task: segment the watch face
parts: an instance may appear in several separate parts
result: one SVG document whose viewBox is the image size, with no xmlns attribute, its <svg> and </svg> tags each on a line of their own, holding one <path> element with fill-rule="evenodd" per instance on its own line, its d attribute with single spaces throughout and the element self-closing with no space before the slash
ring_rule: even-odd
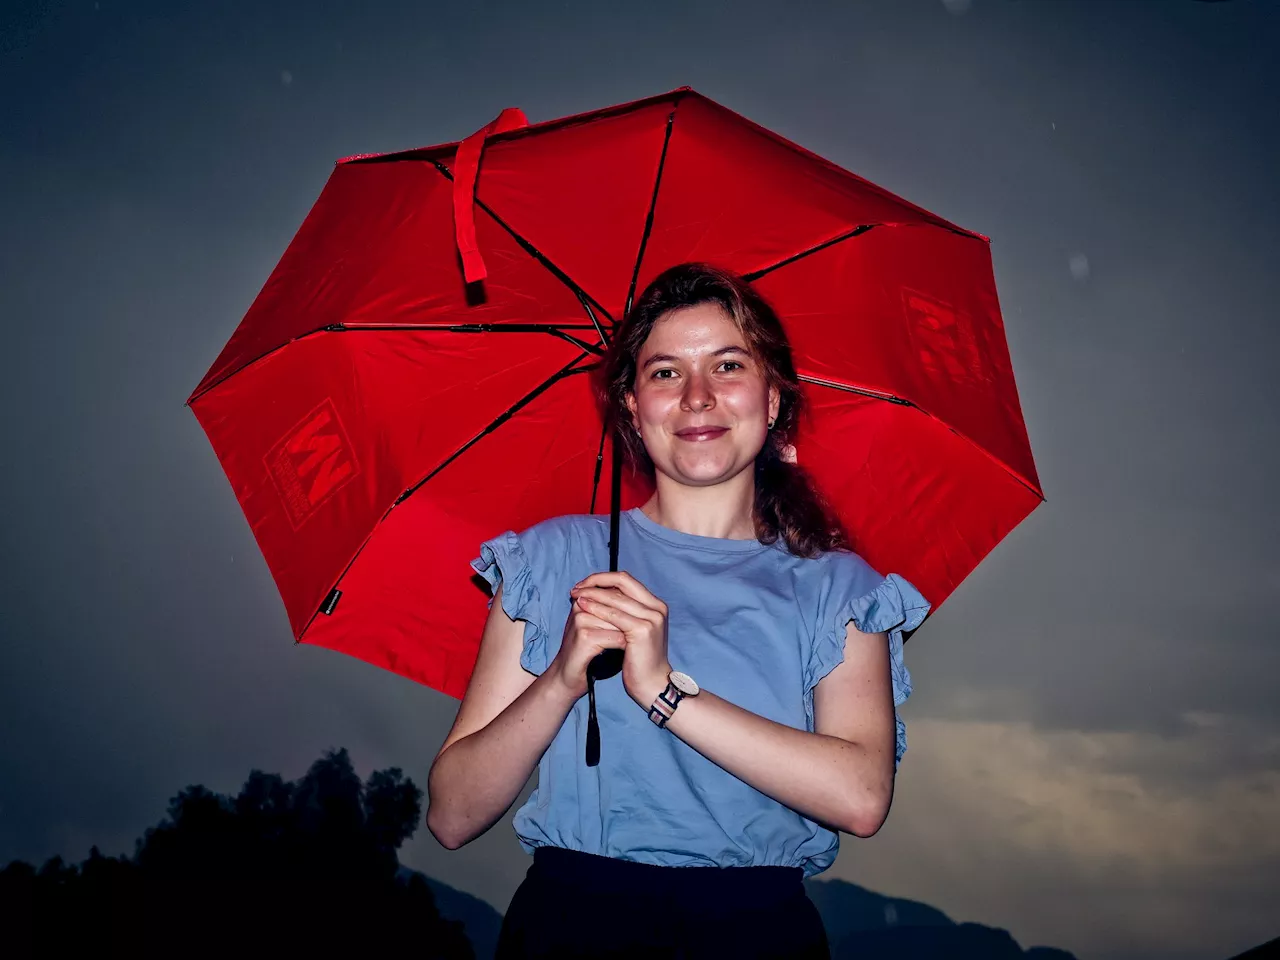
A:
<svg viewBox="0 0 1280 960">
<path fill-rule="evenodd" d="M 669 680 L 680 692 L 686 696 L 696 696 L 699 692 L 699 688 L 696 682 L 688 675 L 678 671 L 672 671 L 669 676 Z"/>
</svg>

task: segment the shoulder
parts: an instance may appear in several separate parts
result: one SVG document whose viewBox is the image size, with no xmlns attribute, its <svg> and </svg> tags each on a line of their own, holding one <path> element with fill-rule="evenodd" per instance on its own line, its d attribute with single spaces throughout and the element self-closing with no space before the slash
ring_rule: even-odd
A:
<svg viewBox="0 0 1280 960">
<path fill-rule="evenodd" d="M 608 517 L 597 515 L 562 515 L 543 520 L 520 533 L 519 538 L 526 549 L 543 557 L 564 556 L 587 549 L 602 537 L 608 538 Z"/>
<path fill-rule="evenodd" d="M 587 514 L 585 515 L 564 515 L 548 518 L 526 529 L 520 536 L 534 538 L 550 543 L 560 541 L 567 541 L 584 537 L 596 537 L 603 531 L 607 537 L 609 516 Z"/>
<path fill-rule="evenodd" d="M 911 631 L 917 628 L 929 612 L 931 605 L 913 584 L 897 573 L 881 574 L 857 554 L 850 551 L 836 551 L 823 556 L 827 568 L 823 583 L 823 607 L 826 614 L 836 611 L 836 625 L 841 627 L 851 619 L 860 631 L 867 633 Z"/>
<path fill-rule="evenodd" d="M 844 595 L 861 595 L 875 589 L 885 578 L 857 553 L 849 550 L 832 550 L 811 558 L 793 558 L 800 577 L 809 581 L 824 594 L 834 592 Z"/>
<path fill-rule="evenodd" d="M 843 636 L 845 624 L 852 620 L 862 632 L 873 633 L 896 629 L 915 630 L 929 612 L 930 605 L 911 583 L 896 573 L 883 574 L 854 551 L 840 550 L 826 553 L 807 561 L 799 561 L 807 568 L 799 579 L 804 588 L 803 593 L 815 610 L 819 632 L 834 632 Z"/>
</svg>

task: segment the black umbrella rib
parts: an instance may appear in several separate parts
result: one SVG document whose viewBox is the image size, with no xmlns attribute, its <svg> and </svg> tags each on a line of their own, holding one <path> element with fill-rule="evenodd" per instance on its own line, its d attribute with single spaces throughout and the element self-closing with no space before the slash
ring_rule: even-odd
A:
<svg viewBox="0 0 1280 960">
<path fill-rule="evenodd" d="M 580 339 L 568 333 L 569 330 L 592 330 L 603 336 L 598 324 L 486 324 L 482 323 L 435 325 L 411 324 L 382 324 L 378 323 L 349 325 L 344 323 L 329 324 L 322 329 L 329 332 L 374 331 L 409 331 L 442 332 L 472 334 L 505 333 L 545 333 L 556 337 L 593 354 L 603 355 L 603 347 Z"/>
<path fill-rule="evenodd" d="M 592 489 L 590 505 L 588 512 L 594 515 L 599 483 L 602 471 L 603 463 L 603 453 L 607 430 L 607 425 L 602 431 L 597 456 L 592 485 Z"/>
<path fill-rule="evenodd" d="M 656 206 L 676 114 L 681 98 L 677 98 L 667 119 L 663 144 L 648 212 L 646 218 L 625 304 L 624 316 L 630 313 L 634 298 L 643 259 L 654 222 Z"/>
<path fill-rule="evenodd" d="M 797 379 L 803 382 L 852 393 L 900 405 L 916 407 L 916 405 L 909 400 L 885 393 L 865 388 L 857 387 L 835 381 L 804 375 L 798 375 Z"/>
<path fill-rule="evenodd" d="M 576 293 L 595 330 L 600 338 L 602 344 L 606 346 L 609 344 L 609 338 L 599 321 L 589 301 L 584 292 L 578 290 Z"/>
<path fill-rule="evenodd" d="M 594 368 L 593 364 L 577 366 L 583 359 L 589 356 L 589 352 L 585 351 L 544 381 L 502 413 L 433 469 L 427 475 L 400 494 L 392 505 L 393 507 L 401 503 L 482 439 L 492 433 L 509 420 L 520 410 L 560 381 L 572 375 L 586 372 Z"/>
<path fill-rule="evenodd" d="M 603 462 L 603 452 L 608 426 L 607 421 L 602 427 L 601 435 L 593 481 L 589 513 L 594 513 L 599 481 Z M 600 326 L 588 302 L 584 298 L 582 303 L 596 327 L 598 333 L 606 347 L 609 345 L 609 339 L 605 332 Z"/>
<path fill-rule="evenodd" d="M 544 254 L 518 233 L 476 195 L 474 202 L 500 226 L 529 254 L 537 260 L 572 291 L 585 305 L 589 302 L 613 324 L 613 319 L 607 310 Z M 451 171 L 441 161 L 432 159 L 431 164 L 452 183 L 454 178 Z M 592 314 L 593 323 L 596 320 Z"/>
<path fill-rule="evenodd" d="M 744 278 L 749 282 L 753 282 L 763 276 L 791 263 L 809 256 L 836 244 L 861 235 L 873 229 L 878 224 L 864 224 L 856 227 L 839 235 L 761 269 L 745 274 Z"/>
</svg>

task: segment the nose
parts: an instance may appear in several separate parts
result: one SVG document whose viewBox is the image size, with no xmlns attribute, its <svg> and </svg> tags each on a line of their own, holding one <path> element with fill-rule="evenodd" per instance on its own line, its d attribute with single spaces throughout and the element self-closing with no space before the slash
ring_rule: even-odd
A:
<svg viewBox="0 0 1280 960">
<path fill-rule="evenodd" d="M 682 407 L 688 411 L 696 413 L 714 407 L 715 403 L 714 393 L 708 380 L 700 374 L 695 373 L 687 378 L 684 392 L 682 398 Z"/>
</svg>

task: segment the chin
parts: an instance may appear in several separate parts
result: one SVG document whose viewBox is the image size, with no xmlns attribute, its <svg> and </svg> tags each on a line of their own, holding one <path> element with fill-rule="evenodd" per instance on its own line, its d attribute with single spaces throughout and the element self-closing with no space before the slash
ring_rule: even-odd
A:
<svg viewBox="0 0 1280 960">
<path fill-rule="evenodd" d="M 672 464 L 668 475 L 680 483 L 690 486 L 702 487 L 713 486 L 731 479 L 739 473 L 741 468 L 737 464 L 718 462 L 703 462 L 699 463 Z"/>
</svg>

